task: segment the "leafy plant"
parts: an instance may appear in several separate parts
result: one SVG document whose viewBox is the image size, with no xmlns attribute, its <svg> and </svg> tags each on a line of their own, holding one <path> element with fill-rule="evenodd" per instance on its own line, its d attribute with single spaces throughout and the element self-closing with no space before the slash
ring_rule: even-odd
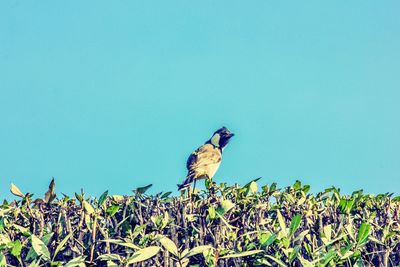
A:
<svg viewBox="0 0 400 267">
<path fill-rule="evenodd" d="M 57 196 L 54 178 L 43 198 L 34 199 L 31 193 L 24 194 L 16 185 L 12 184 L 10 190 L 18 198 L 10 202 L 5 200 L 0 206 L 0 266 L 84 266 L 88 265 L 107 266 L 312 266 L 400 266 L 400 197 L 389 194 L 372 195 L 357 191 L 350 195 L 343 195 L 338 188 L 332 187 L 318 193 L 310 193 L 310 186 L 297 181 L 291 186 L 279 189 L 276 183 L 260 186 L 258 177 L 242 187 L 237 184 L 230 186 L 224 183 L 218 185 L 210 180 L 206 179 L 206 190 L 175 196 L 169 192 L 152 195 L 145 194 L 152 185 L 136 188 L 131 196 L 109 195 L 107 190 L 98 198 L 86 197 L 83 191 L 71 198 L 65 195 Z"/>
</svg>

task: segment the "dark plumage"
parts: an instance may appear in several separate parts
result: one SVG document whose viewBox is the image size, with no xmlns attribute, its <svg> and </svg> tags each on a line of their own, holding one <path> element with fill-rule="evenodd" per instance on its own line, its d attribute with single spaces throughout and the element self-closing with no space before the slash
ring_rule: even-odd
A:
<svg viewBox="0 0 400 267">
<path fill-rule="evenodd" d="M 220 165 L 222 158 L 222 152 L 223 150 L 229 142 L 230 138 L 234 136 L 226 127 L 222 127 L 216 131 L 213 135 L 207 142 L 192 153 L 189 157 L 187 161 L 187 165 L 188 173 L 186 178 L 182 184 L 177 186 L 179 190 L 189 186 L 193 181 L 206 178 L 212 178 L 218 169 Z"/>
</svg>

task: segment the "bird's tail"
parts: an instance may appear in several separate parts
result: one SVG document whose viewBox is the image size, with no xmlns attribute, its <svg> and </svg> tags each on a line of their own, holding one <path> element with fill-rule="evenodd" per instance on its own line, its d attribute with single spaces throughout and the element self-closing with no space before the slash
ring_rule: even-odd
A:
<svg viewBox="0 0 400 267">
<path fill-rule="evenodd" d="M 186 178 L 182 184 L 178 185 L 178 190 L 181 190 L 190 186 L 190 184 L 194 181 L 195 175 L 195 173 L 193 172 L 189 172 Z"/>
</svg>

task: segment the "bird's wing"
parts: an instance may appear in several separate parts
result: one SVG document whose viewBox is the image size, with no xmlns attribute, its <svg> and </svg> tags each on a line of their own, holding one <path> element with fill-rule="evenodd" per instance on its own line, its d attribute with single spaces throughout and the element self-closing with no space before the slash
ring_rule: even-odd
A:
<svg viewBox="0 0 400 267">
<path fill-rule="evenodd" d="M 214 172 L 218 167 L 221 160 L 222 154 L 220 150 L 216 148 L 211 144 L 205 144 L 192 153 L 187 160 L 187 164 L 188 174 L 184 182 L 180 185 L 178 185 L 178 189 L 180 190 L 188 186 L 195 178 L 196 180 L 197 171 L 204 171 L 210 168 L 210 167 L 215 169 Z"/>
<path fill-rule="evenodd" d="M 197 168 L 219 163 L 221 160 L 221 151 L 217 148 L 216 148 L 211 144 L 206 144 L 200 147 L 189 156 L 187 163 L 187 168 L 189 171 Z"/>
<path fill-rule="evenodd" d="M 192 152 L 188 159 L 187 160 L 186 166 L 189 171 L 192 165 L 193 166 L 195 163 L 197 159 L 197 152 L 199 149 L 196 150 L 196 151 Z"/>
</svg>

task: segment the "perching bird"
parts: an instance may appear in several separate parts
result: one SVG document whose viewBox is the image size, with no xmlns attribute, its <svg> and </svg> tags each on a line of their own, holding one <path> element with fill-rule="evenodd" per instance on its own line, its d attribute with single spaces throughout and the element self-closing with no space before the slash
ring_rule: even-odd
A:
<svg viewBox="0 0 400 267">
<path fill-rule="evenodd" d="M 178 190 L 188 187 L 193 181 L 196 182 L 196 180 L 208 178 L 212 178 L 218 169 L 221 163 L 222 157 L 222 152 L 228 143 L 230 139 L 234 134 L 229 131 L 226 127 L 222 127 L 216 131 L 210 139 L 203 145 L 193 152 L 189 157 L 187 161 L 187 165 L 188 173 L 186 178 L 182 184 L 178 186 Z"/>
</svg>

